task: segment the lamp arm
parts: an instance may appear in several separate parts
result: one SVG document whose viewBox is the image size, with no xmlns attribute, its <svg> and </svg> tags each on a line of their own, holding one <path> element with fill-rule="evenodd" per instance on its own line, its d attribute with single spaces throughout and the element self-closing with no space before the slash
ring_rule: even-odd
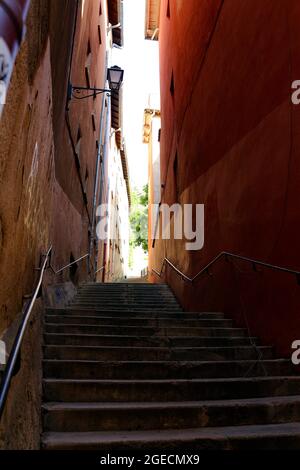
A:
<svg viewBox="0 0 300 470">
<path fill-rule="evenodd" d="M 98 88 L 93 87 L 73 86 L 70 82 L 68 85 L 67 97 L 68 95 L 68 102 L 73 98 L 80 100 L 92 97 L 95 97 L 96 95 L 106 93 L 110 95 L 112 90 L 108 89 Z M 76 96 L 75 92 L 80 92 L 83 91 L 90 91 L 93 93 L 83 96 Z"/>
<path fill-rule="evenodd" d="M 109 93 L 112 91 L 109 89 L 97 88 L 93 87 L 89 87 L 75 86 L 71 85 L 72 90 L 72 94 L 75 91 L 91 91 L 99 93 L 103 93 L 107 92 Z"/>
<path fill-rule="evenodd" d="M 106 93 L 106 91 L 109 96 L 110 94 L 110 90 L 101 90 L 88 95 L 82 96 L 76 96 L 73 91 L 72 94 L 72 96 L 74 99 L 81 100 L 91 97 L 94 97 L 100 94 Z"/>
</svg>

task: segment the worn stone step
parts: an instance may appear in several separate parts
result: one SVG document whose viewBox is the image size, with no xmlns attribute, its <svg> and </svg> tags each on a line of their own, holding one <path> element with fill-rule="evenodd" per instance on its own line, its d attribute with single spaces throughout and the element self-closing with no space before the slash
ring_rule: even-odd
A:
<svg viewBox="0 0 300 470">
<path fill-rule="evenodd" d="M 146 295 L 169 295 L 175 297 L 174 293 L 169 289 L 161 289 L 145 287 L 141 287 L 133 288 L 122 288 L 118 287 L 102 288 L 88 288 L 78 289 L 76 293 L 77 295 L 88 294 L 102 295 L 103 294 L 114 294 L 114 293 L 122 295 L 135 295 L 139 296 Z"/>
<path fill-rule="evenodd" d="M 89 287 L 79 288 L 77 292 L 79 294 L 88 292 L 89 293 L 106 293 L 115 292 L 120 293 L 137 294 L 141 295 L 145 293 L 164 294 L 170 294 L 174 295 L 171 289 L 165 287 L 161 288 L 157 288 L 156 286 L 147 286 L 141 284 L 133 286 L 111 286 L 103 286 Z"/>
<path fill-rule="evenodd" d="M 144 296 L 141 298 L 138 296 L 129 296 L 131 295 L 117 296 L 113 295 L 107 296 L 100 295 L 98 296 L 90 294 L 86 295 L 81 295 L 76 297 L 72 300 L 72 304 L 79 303 L 84 303 L 89 304 L 93 303 L 110 304 L 121 302 L 121 304 L 128 304 L 133 303 L 139 305 L 149 305 L 151 309 L 153 306 L 160 305 L 179 306 L 178 302 L 174 298 L 168 298 L 152 296 Z"/>
<path fill-rule="evenodd" d="M 242 398 L 255 398 L 271 396 L 288 396 L 300 394 L 300 376 L 289 376 L 283 377 L 228 378 L 216 379 L 172 380 L 83 380 L 61 379 L 43 379 L 44 401 L 87 402 L 113 402 L 174 401 L 219 400 Z"/>
<path fill-rule="evenodd" d="M 229 359 L 238 360 L 256 359 L 261 356 L 264 360 L 273 358 L 273 348 L 264 346 L 255 348 L 251 346 L 223 347 L 206 347 L 178 348 L 144 347 L 114 347 L 108 346 L 104 347 L 82 346 L 71 346 L 63 344 L 64 345 L 49 345 L 44 347 L 44 355 L 45 359 L 86 360 L 119 361 L 117 360 L 133 361 L 131 360 L 143 361 L 194 360 L 201 360 L 212 361 Z"/>
<path fill-rule="evenodd" d="M 167 308 L 172 309 L 175 307 L 175 309 L 180 308 L 180 312 L 182 310 L 179 304 L 174 300 L 159 298 L 144 298 L 139 300 L 133 297 L 118 297 L 114 296 L 95 298 L 97 297 L 88 296 L 90 297 L 80 297 L 72 299 L 71 305 L 75 305 L 79 304 L 84 305 L 101 305 L 99 306 L 108 305 L 118 305 L 121 310 L 123 306 L 135 306 L 135 308 L 141 307 L 141 311 L 144 307 L 149 310 L 160 307 L 160 306 L 165 309 Z"/>
<path fill-rule="evenodd" d="M 133 297 L 124 297 L 110 296 L 106 298 L 104 297 L 94 297 L 91 296 L 87 297 L 79 297 L 73 299 L 70 305 L 75 305 L 79 304 L 84 305 L 113 305 L 119 305 L 119 308 L 123 306 L 132 305 L 137 307 L 141 306 L 141 307 L 149 309 L 156 308 L 161 306 L 164 308 L 168 307 L 170 309 L 174 307 L 181 309 L 180 305 L 174 300 L 170 299 L 156 298 L 149 297 L 149 298 L 138 299 Z"/>
<path fill-rule="evenodd" d="M 136 290 L 128 289 L 98 289 L 100 290 L 84 289 L 78 290 L 75 295 L 80 296 L 94 295 L 97 296 L 107 296 L 111 295 L 124 296 L 133 296 L 137 298 L 142 298 L 145 296 L 161 297 L 170 298 L 176 299 L 176 297 L 172 291 L 168 290 L 145 289 L 141 289 Z"/>
<path fill-rule="evenodd" d="M 195 337 L 189 336 L 181 337 L 147 336 L 111 335 L 73 334 L 59 333 L 45 333 L 44 336 L 45 344 L 61 344 L 70 345 L 93 346 L 128 346 L 132 347 L 137 346 L 186 347 L 202 347 L 206 346 L 210 347 L 221 346 L 241 346 L 250 345 L 254 343 L 258 344 L 258 339 L 245 336 L 239 337 L 233 337 L 229 336 L 223 337 L 219 336 L 211 337 Z"/>
<path fill-rule="evenodd" d="M 272 347 L 260 346 L 257 338 L 248 338 L 246 328 L 233 328 L 232 320 L 217 312 L 184 312 L 167 285 L 133 284 L 125 282 L 121 284 L 86 284 L 81 286 L 72 303 L 66 309 L 47 309 L 45 319 L 43 375 L 43 426 L 42 446 L 46 449 L 102 449 L 106 451 L 128 449 L 186 449 L 194 446 L 197 451 L 203 448 L 269 448 L 300 448 L 300 381 L 289 360 L 273 359 Z"/>
<path fill-rule="evenodd" d="M 119 311 L 122 310 L 124 314 L 129 311 L 139 311 L 143 310 L 149 312 L 176 312 L 184 312 L 180 306 L 164 304 L 160 303 L 159 305 L 146 304 L 126 303 L 128 304 L 122 303 L 120 306 L 120 302 L 110 303 L 98 303 L 74 303 L 70 304 L 69 308 L 74 309 L 88 310 L 89 309 L 101 311 L 115 310 Z"/>
<path fill-rule="evenodd" d="M 51 432 L 42 434 L 42 448 L 46 450 L 94 450 L 106 452 L 113 451 L 148 450 L 153 449 L 157 451 L 173 450 L 185 452 L 185 449 L 205 450 L 300 450 L 300 422 L 278 424 L 235 426 L 186 429 L 184 433 L 180 430 L 123 431 L 82 433 L 78 432 L 68 433 Z"/>
<path fill-rule="evenodd" d="M 290 360 L 275 360 L 213 361 L 169 361 L 165 362 L 161 361 L 121 361 L 117 362 L 103 361 L 55 360 L 43 360 L 43 372 L 45 378 L 80 379 L 100 379 L 119 380 L 140 379 L 144 380 L 157 379 L 184 379 L 209 378 L 238 377 L 253 377 L 269 375 L 271 376 L 292 375 L 293 371 Z"/>
<path fill-rule="evenodd" d="M 294 421 L 300 421 L 300 396 L 274 397 L 233 400 L 182 402 L 132 403 L 47 403 L 42 406 L 44 431 L 72 432 L 119 431 L 180 429 L 220 426 L 231 426 L 250 425 L 288 423 Z"/>
<path fill-rule="evenodd" d="M 234 337 L 239 336 L 243 336 L 247 333 L 245 329 L 239 328 L 193 327 L 159 327 L 127 326 L 105 325 L 71 324 L 59 324 L 45 323 L 45 333 L 81 334 L 91 334 L 114 335 L 124 335 L 153 336 L 204 336 L 219 336 L 223 337 L 230 336 Z"/>
<path fill-rule="evenodd" d="M 173 296 L 166 295 L 168 296 L 145 295 L 141 296 L 137 295 L 125 295 L 112 294 L 108 295 L 82 294 L 78 296 L 75 296 L 72 300 L 72 302 L 76 302 L 80 301 L 85 302 L 107 302 L 105 303 L 114 302 L 119 302 L 126 303 L 135 302 L 139 304 L 147 304 L 154 305 L 158 303 L 174 305 L 179 305 L 178 301 Z"/>
<path fill-rule="evenodd" d="M 104 283 L 87 283 L 79 285 L 79 290 L 84 289 L 95 289 L 93 290 L 103 289 L 107 290 L 112 289 L 124 289 L 133 290 L 152 289 L 156 291 L 159 290 L 164 290 L 171 291 L 170 287 L 166 284 L 162 284 L 140 283 L 136 284 L 130 283 L 111 283 L 108 282 Z"/>
<path fill-rule="evenodd" d="M 108 292 L 104 291 L 100 292 L 93 292 L 81 291 L 76 294 L 74 298 L 94 298 L 99 299 L 106 298 L 104 299 L 114 298 L 118 298 L 122 299 L 131 298 L 140 301 L 144 299 L 169 300 L 176 300 L 176 298 L 172 292 L 145 292 L 141 294 L 140 292 Z"/>
<path fill-rule="evenodd" d="M 124 302 L 129 301 L 145 303 L 148 302 L 153 303 L 158 302 L 173 303 L 178 304 L 176 298 L 171 294 L 159 295 L 155 294 L 146 294 L 141 296 L 137 294 L 138 295 L 124 293 L 124 294 L 107 293 L 103 294 L 81 293 L 83 294 L 76 295 L 73 300 L 75 301 L 80 300 L 84 300 L 88 301 L 90 300 L 102 302 L 100 301 L 107 301 L 116 300 Z"/>
<path fill-rule="evenodd" d="M 142 311 L 140 310 L 130 311 L 126 311 L 126 313 L 122 310 L 120 308 L 112 311 L 108 310 L 86 309 L 78 309 L 69 307 L 64 309 L 46 308 L 46 315 L 58 315 L 87 316 L 107 317 L 130 318 L 165 318 L 169 319 L 173 318 L 178 319 L 224 319 L 224 313 L 215 312 L 189 312 L 177 311 L 169 310 L 171 311 L 154 312 L 151 310 Z"/>
<path fill-rule="evenodd" d="M 144 303 L 130 302 L 126 303 L 117 301 L 105 302 L 81 302 L 73 302 L 70 304 L 70 308 L 77 308 L 85 309 L 92 308 L 100 310 L 120 310 L 120 308 L 125 312 L 129 310 L 133 310 L 134 311 L 138 310 L 157 311 L 162 311 L 162 312 L 171 310 L 175 312 L 182 312 L 182 308 L 175 304 L 171 305 L 168 303 L 163 303 L 161 302 L 156 304 L 152 303 Z"/>
<path fill-rule="evenodd" d="M 111 317 L 83 315 L 84 316 L 66 315 L 48 315 L 44 318 L 47 323 L 65 324 L 113 325 L 124 326 L 135 326 L 164 327 L 180 326 L 187 327 L 217 327 L 228 328 L 232 327 L 232 320 L 226 319 L 205 319 L 171 318 L 159 318 L 139 317 L 129 318 L 124 316 L 120 317 L 115 316 Z"/>
<path fill-rule="evenodd" d="M 149 295 L 158 296 L 170 296 L 176 298 L 172 291 L 168 290 L 146 289 L 140 289 L 136 290 L 128 289 L 102 289 L 98 290 L 92 289 L 82 289 L 77 291 L 76 295 L 110 295 L 114 294 L 119 295 L 127 295 L 140 296 L 146 295 L 151 296 Z"/>
</svg>

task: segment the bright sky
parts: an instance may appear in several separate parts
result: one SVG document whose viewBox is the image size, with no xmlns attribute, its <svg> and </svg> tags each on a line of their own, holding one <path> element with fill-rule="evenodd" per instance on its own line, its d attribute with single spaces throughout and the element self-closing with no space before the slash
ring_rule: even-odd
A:
<svg viewBox="0 0 300 470">
<path fill-rule="evenodd" d="M 124 46 L 122 50 L 114 49 L 113 54 L 113 62 L 117 65 L 121 66 L 125 71 L 124 76 L 123 93 L 124 99 L 123 122 L 123 133 L 125 137 L 129 167 L 131 187 L 136 187 L 140 188 L 148 182 L 148 175 L 147 147 L 143 142 L 143 125 L 144 109 L 148 106 L 149 94 L 156 96 L 156 102 L 159 98 L 159 70 L 158 41 L 153 41 L 145 40 L 145 13 L 146 9 L 145 0 L 124 0 Z"/>
</svg>

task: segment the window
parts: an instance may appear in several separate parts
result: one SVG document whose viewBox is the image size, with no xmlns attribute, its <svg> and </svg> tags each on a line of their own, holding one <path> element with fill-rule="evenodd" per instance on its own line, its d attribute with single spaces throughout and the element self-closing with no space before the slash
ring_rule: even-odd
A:
<svg viewBox="0 0 300 470">
<path fill-rule="evenodd" d="M 87 49 L 87 55 L 88 57 L 91 53 L 91 47 L 90 40 L 88 40 Z"/>
<path fill-rule="evenodd" d="M 80 126 L 78 127 L 77 136 L 75 150 L 78 158 L 79 160 L 80 154 L 80 150 L 82 138 L 82 134 L 81 131 Z"/>
<path fill-rule="evenodd" d="M 103 15 L 102 14 L 102 0 L 100 0 L 99 11 L 99 16 Z"/>
<path fill-rule="evenodd" d="M 176 153 L 173 165 L 174 176 L 176 177 L 177 176 L 178 166 L 178 156 L 177 151 Z"/>
<path fill-rule="evenodd" d="M 173 98 L 175 90 L 174 75 L 173 70 L 172 73 L 170 87 L 170 92 Z"/>
<path fill-rule="evenodd" d="M 88 181 L 89 177 L 88 168 L 86 167 L 85 177 L 84 186 L 84 191 L 87 195 L 88 184 Z"/>
<path fill-rule="evenodd" d="M 94 133 L 96 130 L 96 124 L 95 115 L 93 112 L 91 116 L 92 118 L 92 126 Z"/>
<path fill-rule="evenodd" d="M 174 182 L 176 198 L 176 202 L 179 202 L 179 197 L 180 191 L 178 177 L 178 154 L 176 151 L 176 153 L 173 165 Z"/>
<path fill-rule="evenodd" d="M 89 87 L 91 86 L 90 83 L 91 83 L 90 76 L 90 71 L 92 59 L 92 54 L 90 40 L 88 40 L 87 51 L 87 56 L 85 66 L 85 74 L 87 87 L 91 88 Z"/>
<path fill-rule="evenodd" d="M 103 44 L 102 43 L 101 31 L 101 27 L 102 26 L 98 25 L 98 33 L 99 45 Z"/>
<path fill-rule="evenodd" d="M 168 0 L 167 7 L 167 17 L 170 18 L 170 1 Z"/>
</svg>

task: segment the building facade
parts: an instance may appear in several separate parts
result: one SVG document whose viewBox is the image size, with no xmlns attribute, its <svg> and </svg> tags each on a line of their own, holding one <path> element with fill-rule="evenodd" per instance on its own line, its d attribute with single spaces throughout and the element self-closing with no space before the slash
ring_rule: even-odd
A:
<svg viewBox="0 0 300 470">
<path fill-rule="evenodd" d="M 148 172 L 149 176 L 148 187 L 149 202 L 148 211 L 148 243 L 150 254 L 154 245 L 154 241 L 158 227 L 159 208 L 161 201 L 161 172 L 160 149 L 161 117 L 159 98 L 150 95 L 148 106 L 145 110 L 144 115 L 144 124 L 143 143 L 148 146 Z"/>
<path fill-rule="evenodd" d="M 123 141 L 120 149 L 118 145 L 115 131 L 113 130 L 110 136 L 108 155 L 108 165 L 106 195 L 102 199 L 103 209 L 98 212 L 99 217 L 97 229 L 99 250 L 98 253 L 97 278 L 98 282 L 115 282 L 126 279 L 128 273 L 129 251 L 129 214 L 131 197 L 130 194 L 128 165 L 125 142 Z"/>
<path fill-rule="evenodd" d="M 71 281 L 76 284 L 94 279 L 98 250 L 98 241 L 96 235 L 96 212 L 108 186 L 105 157 L 106 136 L 111 133 L 109 117 L 114 104 L 107 92 L 82 99 L 88 92 L 74 90 L 70 96 L 70 86 L 107 89 L 107 70 L 111 65 L 112 47 L 122 47 L 122 2 L 118 0 L 32 0 L 11 2 L 12 9 L 19 2 L 20 12 L 24 6 L 24 38 L 19 51 L 12 41 L 12 58 L 16 60 L 8 80 L 9 84 L 0 122 L 0 273 L 2 282 L 0 288 L 0 339 L 4 338 L 9 351 L 20 317 L 20 313 L 36 281 L 41 256 L 52 246 L 51 269 L 47 270 L 44 287 Z M 0 432 L 0 448 L 35 448 L 39 442 L 39 421 L 40 391 L 38 386 L 41 354 L 41 317 L 43 305 L 39 303 L 23 345 L 24 357 L 34 358 L 33 362 L 23 361 L 21 370 L 14 382 Z M 5 40 L 10 47 L 10 36 L 6 34 L 6 16 L 0 4 L 0 39 Z M 9 423 L 16 422 L 18 413 L 23 415 L 16 430 Z M 70 264 L 65 270 L 59 269 Z"/>
<path fill-rule="evenodd" d="M 299 174 L 299 131 L 300 107 L 291 103 L 292 82 L 300 77 L 299 33 L 300 6 L 298 1 L 251 0 L 242 2 L 238 0 L 186 1 L 162 0 L 159 27 L 161 83 L 161 178 L 162 186 L 161 203 L 171 204 L 205 204 L 205 242 L 202 250 L 186 251 L 185 240 L 156 240 L 150 252 L 150 268 L 160 269 L 166 257 L 182 272 L 191 278 L 224 251 L 292 269 L 300 268 L 300 255 L 297 240 L 300 223 L 300 211 L 298 202 Z M 277 353 L 289 356 L 296 331 L 300 332 L 298 284 L 295 276 L 243 262 L 228 262 L 223 258 L 211 268 L 209 275 L 200 276 L 196 285 L 185 282 L 170 268 L 166 268 L 164 280 L 168 282 L 187 310 L 224 311 L 234 315 L 237 325 L 248 325 L 252 335 L 258 335 L 266 344 L 275 344 Z M 153 283 L 160 279 L 152 272 Z"/>
</svg>

